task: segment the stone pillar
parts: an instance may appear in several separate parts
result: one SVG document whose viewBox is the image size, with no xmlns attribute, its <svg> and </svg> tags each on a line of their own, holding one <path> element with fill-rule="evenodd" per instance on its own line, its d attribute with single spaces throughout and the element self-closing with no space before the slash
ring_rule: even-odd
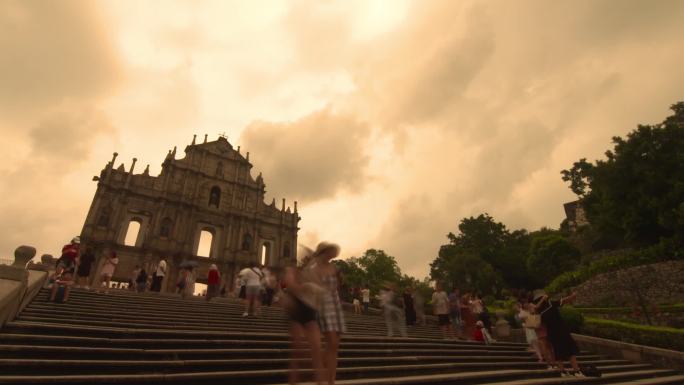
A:
<svg viewBox="0 0 684 385">
<path fill-rule="evenodd" d="M 18 267 L 25 268 L 29 261 L 34 257 L 36 253 L 36 249 L 31 246 L 22 245 L 16 248 L 14 253 L 15 255 L 15 260 L 13 266 Z"/>
</svg>

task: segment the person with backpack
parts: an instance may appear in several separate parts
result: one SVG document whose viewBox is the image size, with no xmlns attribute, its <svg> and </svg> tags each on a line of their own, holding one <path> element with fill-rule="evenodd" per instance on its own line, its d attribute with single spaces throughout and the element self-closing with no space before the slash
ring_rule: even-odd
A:
<svg viewBox="0 0 684 385">
<path fill-rule="evenodd" d="M 69 298 L 70 288 L 73 283 L 73 276 L 76 269 L 76 265 L 80 248 L 80 237 L 77 236 L 72 239 L 71 242 L 63 247 L 61 256 L 56 263 L 56 270 L 53 279 L 54 283 L 51 290 L 50 301 L 67 302 Z"/>
<path fill-rule="evenodd" d="M 262 282 L 264 275 L 254 262 L 251 262 L 247 267 L 240 271 L 239 276 L 245 283 L 245 310 L 242 316 L 247 317 L 251 315 L 259 316 L 260 310 L 260 297 L 262 289 Z"/>
</svg>

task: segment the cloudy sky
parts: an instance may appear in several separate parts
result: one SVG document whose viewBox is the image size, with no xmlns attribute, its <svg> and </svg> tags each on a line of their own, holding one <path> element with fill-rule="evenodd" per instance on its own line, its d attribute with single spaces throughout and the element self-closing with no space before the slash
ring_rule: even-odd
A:
<svg viewBox="0 0 684 385">
<path fill-rule="evenodd" d="M 156 175 L 169 148 L 188 145 L 194 133 L 215 139 L 224 130 L 231 142 L 250 152 L 255 174 L 263 171 L 269 197 L 300 201 L 301 223 L 300 241 L 312 245 L 323 238 L 341 243 L 344 256 L 358 255 L 368 247 L 380 248 L 397 257 L 403 271 L 422 278 L 448 232 L 456 230 L 459 219 L 486 211 L 512 228 L 557 227 L 564 216 L 562 203 L 575 199 L 558 174 L 580 157 L 600 158 L 614 135 L 623 135 L 641 123 L 661 122 L 672 103 L 684 99 L 684 0 L 474 1 L 438 0 L 280 1 L 45 1 L 5 0 L 0 3 L 0 133 L 4 150 L 0 154 L 0 257 L 8 257 L 18 244 L 35 245 L 41 253 L 58 253 L 62 244 L 79 232 L 96 186 L 91 180 L 116 151 L 127 166 L 137 156 L 140 173 L 147 163 Z"/>
</svg>

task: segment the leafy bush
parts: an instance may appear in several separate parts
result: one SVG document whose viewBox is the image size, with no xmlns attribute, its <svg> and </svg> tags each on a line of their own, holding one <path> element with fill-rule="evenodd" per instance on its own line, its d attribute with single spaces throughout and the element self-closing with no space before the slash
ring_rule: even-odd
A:
<svg viewBox="0 0 684 385">
<path fill-rule="evenodd" d="M 574 271 L 570 271 L 557 276 L 546 288 L 547 293 L 559 293 L 569 288 L 576 286 L 589 279 L 597 275 L 627 268 L 672 260 L 679 260 L 684 259 L 684 251 L 674 241 L 668 240 L 662 240 L 659 244 L 646 248 L 623 254 L 615 255 L 611 255 L 595 261 L 586 266 Z"/>
<path fill-rule="evenodd" d="M 587 317 L 582 328 L 582 333 L 588 335 L 642 345 L 657 347 L 679 351 L 684 350 L 684 329 L 680 329 L 664 327 L 649 326 L 617 321 L 599 319 L 595 318 Z"/>
<path fill-rule="evenodd" d="M 576 333 L 580 331 L 584 322 L 584 318 L 581 312 L 577 309 L 571 306 L 564 306 L 560 308 L 560 313 L 561 317 L 570 330 L 572 332 Z"/>
</svg>

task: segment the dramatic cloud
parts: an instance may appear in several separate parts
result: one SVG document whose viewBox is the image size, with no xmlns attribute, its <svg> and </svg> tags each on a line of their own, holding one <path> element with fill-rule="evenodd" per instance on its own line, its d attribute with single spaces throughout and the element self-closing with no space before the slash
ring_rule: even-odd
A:
<svg viewBox="0 0 684 385">
<path fill-rule="evenodd" d="M 601 158 L 613 135 L 623 135 L 640 123 L 660 122 L 667 114 L 669 105 L 684 98 L 684 49 L 684 2 L 675 0 L 641 1 L 580 0 L 571 2 L 525 1 L 431 1 L 369 0 L 330 2 L 251 1 L 237 6 L 227 2 L 143 2 L 132 8 L 128 2 L 105 0 L 96 3 L 67 1 L 55 5 L 29 1 L 4 1 L 0 5 L 0 133 L 13 151 L 0 152 L 0 216 L 13 220 L 13 229 L 0 237 L 0 250 L 7 254 L 18 243 L 40 239 L 40 247 L 54 250 L 80 228 L 95 187 L 88 182 L 116 150 L 125 163 L 135 156 L 155 174 L 168 148 L 187 145 L 194 134 L 208 133 L 211 141 L 224 130 L 233 144 L 249 151 L 256 172 L 263 171 L 269 197 L 297 199 L 302 217 L 300 239 L 310 245 L 323 238 L 341 243 L 344 256 L 357 255 L 367 248 L 380 248 L 397 257 L 404 271 L 422 278 L 448 232 L 456 230 L 459 219 L 486 211 L 512 228 L 557 226 L 563 218 L 562 204 L 575 198 L 560 179 L 559 171 L 580 158 Z"/>
<path fill-rule="evenodd" d="M 3 228 L 0 246 L 4 258 L 19 244 L 29 244 L 39 247 L 39 253 L 48 253 L 58 249 L 58 245 L 79 232 L 88 204 L 88 172 L 76 180 L 72 179 L 72 173 L 89 160 L 94 147 L 101 137 L 115 135 L 116 131 L 98 104 L 115 90 L 121 74 L 118 58 L 105 30 L 105 25 L 91 2 L 66 1 L 58 3 L 35 1 L 10 1 L 0 3 L 0 127 L 0 134 L 6 147 L 0 156 L 0 193 L 3 197 L 0 207 Z"/>
<path fill-rule="evenodd" d="M 363 145 L 369 134 L 369 127 L 354 118 L 336 113 L 329 107 L 290 123 L 277 123 L 255 122 L 248 126 L 242 133 L 241 141 L 246 149 L 254 154 L 252 160 L 259 170 L 263 170 L 270 195 L 280 194 L 285 197 L 302 200 L 308 203 L 319 199 L 332 197 L 340 190 L 360 192 L 368 181 L 365 169 L 368 162 L 368 155 Z"/>
<path fill-rule="evenodd" d="M 78 99 L 90 102 L 111 91 L 119 74 L 117 66 L 118 60 L 109 42 L 105 26 L 96 14 L 95 3 L 82 1 L 45 2 L 36 0 L 23 1 L 10 0 L 0 3 L 0 46 L 3 50 L 0 58 L 0 113 L 4 118 L 20 116 L 29 111 L 40 111 L 66 99 Z"/>
</svg>

